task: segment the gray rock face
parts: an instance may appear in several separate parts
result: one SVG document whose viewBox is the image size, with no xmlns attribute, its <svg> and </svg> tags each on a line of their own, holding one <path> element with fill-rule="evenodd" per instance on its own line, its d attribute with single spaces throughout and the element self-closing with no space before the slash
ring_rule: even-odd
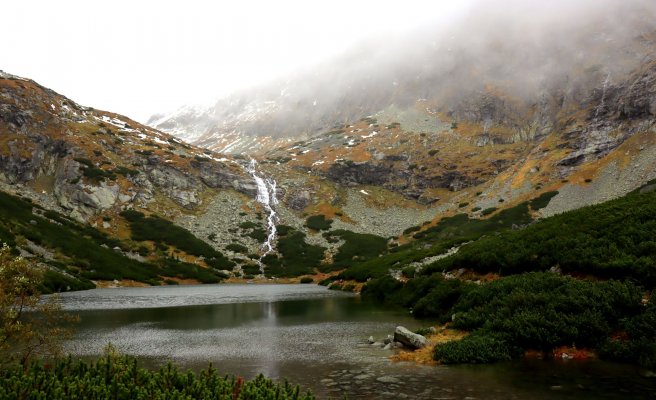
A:
<svg viewBox="0 0 656 400">
<path fill-rule="evenodd" d="M 410 331 L 406 328 L 402 326 L 398 326 L 395 330 L 394 335 L 394 340 L 404 344 L 404 345 L 414 349 L 422 348 L 428 345 L 428 340 L 424 336 L 414 333 Z"/>
<path fill-rule="evenodd" d="M 77 220 L 83 221 L 89 216 L 110 208 L 114 206 L 117 202 L 119 194 L 119 186 L 103 182 L 97 185 L 85 184 L 79 180 L 80 172 L 78 163 L 69 159 L 60 161 L 55 174 L 55 181 L 53 193 L 59 205 L 64 208 L 71 211 L 70 215 Z"/>
<path fill-rule="evenodd" d="M 399 192 L 407 198 L 415 200 L 423 204 L 430 204 L 440 199 L 425 195 L 425 189 L 445 188 L 454 191 L 458 191 L 468 187 L 475 186 L 485 181 L 479 177 L 469 176 L 465 172 L 455 170 L 439 171 L 426 171 L 410 170 L 407 160 L 402 157 L 398 158 L 390 156 L 379 162 L 339 162 L 332 164 L 324 174 L 327 178 L 346 186 L 369 185 L 377 185 L 393 191 Z M 499 170 L 505 169 L 506 165 L 500 165 Z"/>
<path fill-rule="evenodd" d="M 570 168 L 591 160 L 601 158 L 619 146 L 636 132 L 653 129 L 654 117 L 656 117 L 656 62 L 652 61 L 636 72 L 627 80 L 613 85 L 606 81 L 601 87 L 595 89 L 588 100 L 591 106 L 588 118 L 589 122 L 584 128 L 574 129 L 564 134 L 564 138 L 569 140 L 569 147 L 574 149 L 569 155 L 559 162 L 560 166 Z"/>
<path fill-rule="evenodd" d="M 257 192 L 257 187 L 250 177 L 233 173 L 229 171 L 222 164 L 192 161 L 191 165 L 199 170 L 200 178 L 204 184 L 211 188 L 231 188 L 237 191 L 245 194 L 251 197 L 255 196 Z"/>
<path fill-rule="evenodd" d="M 186 208 L 193 208 L 200 203 L 199 193 L 202 189 L 202 184 L 196 177 L 187 175 L 179 170 L 166 166 L 157 165 L 148 171 L 148 176 L 153 184 L 159 188 L 173 200 L 180 205 Z"/>
<path fill-rule="evenodd" d="M 34 146 L 30 151 L 30 157 L 25 158 L 25 151 L 24 144 L 17 141 L 12 141 L 8 143 L 9 151 L 9 155 L 0 155 L 0 168 L 3 172 L 6 180 L 10 183 L 25 183 L 34 179 L 40 174 L 54 174 L 57 159 L 67 154 L 70 148 L 65 142 L 58 140 L 52 140 L 47 137 L 39 135 L 28 135 L 28 139 Z"/>
<path fill-rule="evenodd" d="M 286 199 L 286 204 L 290 209 L 298 211 L 302 211 L 304 209 L 310 204 L 311 200 L 311 196 L 309 191 L 305 190 L 300 190 L 298 191 L 290 191 Z"/>
<path fill-rule="evenodd" d="M 328 178 L 347 186 L 355 186 L 361 184 L 383 185 L 390 180 L 392 173 L 391 167 L 381 164 L 366 162 L 342 162 L 331 165 L 326 174 Z"/>
</svg>

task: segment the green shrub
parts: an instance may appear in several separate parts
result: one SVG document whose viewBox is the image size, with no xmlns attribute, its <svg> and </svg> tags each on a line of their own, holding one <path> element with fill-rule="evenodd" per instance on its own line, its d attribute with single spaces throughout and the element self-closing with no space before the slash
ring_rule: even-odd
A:
<svg viewBox="0 0 656 400">
<path fill-rule="evenodd" d="M 401 272 L 402 275 L 407 278 L 413 278 L 415 274 L 416 268 L 411 266 L 409 266 L 402 269 Z"/>
<path fill-rule="evenodd" d="M 280 255 L 280 258 L 274 254 L 267 255 L 262 261 L 266 266 L 265 272 L 267 276 L 290 277 L 303 275 L 313 273 L 315 269 L 319 266 L 324 257 L 325 248 L 318 246 L 306 243 L 304 233 L 288 228 L 283 236 L 279 236 L 277 242 L 277 249 Z"/>
<path fill-rule="evenodd" d="M 333 221 L 329 219 L 326 219 L 324 215 L 317 215 L 315 216 L 311 216 L 307 218 L 306 223 L 306 227 L 316 231 L 329 230 Z"/>
<path fill-rule="evenodd" d="M 130 228 L 132 233 L 132 239 L 138 241 L 144 241 L 149 240 L 158 243 L 173 246 L 189 254 L 205 258 L 206 262 L 213 267 L 219 269 L 229 268 L 235 265 L 230 261 L 221 253 L 202 240 L 196 237 L 189 231 L 169 221 L 156 216 L 151 216 L 147 217 L 142 213 L 131 210 L 127 210 L 120 213 L 130 224 Z"/>
<path fill-rule="evenodd" d="M 237 243 L 232 243 L 228 245 L 227 244 L 226 249 L 232 251 L 236 253 L 247 254 L 249 249 L 245 246 Z"/>
<path fill-rule="evenodd" d="M 434 350 L 433 358 L 437 361 L 447 364 L 475 363 L 490 363 L 509 360 L 513 357 L 513 350 L 503 339 L 493 336 L 472 334 L 460 340 L 444 343 L 436 346 Z"/>
<path fill-rule="evenodd" d="M 46 273 L 43 287 L 44 291 L 64 291 L 69 289 L 86 289 L 94 286 L 89 280 L 131 279 L 150 284 L 158 284 L 162 277 L 175 276 L 182 278 L 194 278 L 203 281 L 217 282 L 221 276 L 194 265 L 173 264 L 165 260 L 152 264 L 142 263 L 126 257 L 120 252 L 111 249 L 117 247 L 124 251 L 130 251 L 136 247 L 111 237 L 88 225 L 82 225 L 56 212 L 42 210 L 43 217 L 32 213 L 32 209 L 38 207 L 19 198 L 0 192 L 0 238 L 8 242 L 18 234 L 38 244 L 65 256 L 65 263 L 50 261 L 48 262 L 68 275 L 52 271 Z M 123 211 L 126 220 L 138 223 L 146 219 L 144 214 L 134 211 Z M 220 258 L 210 257 L 206 261 L 215 265 L 222 263 Z M 139 252 L 146 253 L 148 249 L 137 248 Z"/>
<path fill-rule="evenodd" d="M 113 171 L 113 173 L 118 174 L 125 176 L 134 176 L 138 175 L 139 172 L 136 170 L 121 166 L 117 166 Z"/>
<path fill-rule="evenodd" d="M 530 205 L 533 210 L 538 210 L 546 207 L 549 203 L 552 198 L 556 196 L 559 192 L 557 191 L 550 191 L 542 194 L 529 202 Z"/>
<path fill-rule="evenodd" d="M 606 279 L 621 279 L 630 278 L 651 289 L 656 285 L 656 210 L 656 193 L 634 194 L 602 204 L 586 207 L 544 219 L 521 230 L 511 230 L 488 236 L 465 246 L 455 255 L 439 261 L 425 268 L 425 273 L 429 273 L 466 267 L 482 273 L 497 272 L 507 275 L 530 271 L 544 271 L 557 264 L 563 272 L 591 275 Z M 505 209 L 486 221 L 493 221 L 504 218 Z M 542 201 L 532 207 L 546 204 Z M 515 223 L 519 225 L 523 222 L 515 219 Z"/>
<path fill-rule="evenodd" d="M 0 398 L 17 398 L 18 393 L 23 398 L 45 398 L 54 400 L 71 398 L 116 399 L 229 399 L 239 400 L 254 399 L 311 400 L 315 398 L 310 392 L 302 393 L 299 388 L 286 382 L 276 383 L 260 375 L 249 381 L 238 378 L 220 375 L 211 365 L 198 373 L 179 371 L 177 367 L 170 363 L 158 370 L 151 371 L 139 366 L 136 358 L 129 356 L 115 356 L 109 355 L 94 362 L 74 361 L 70 358 L 56 361 L 47 367 L 36 362 L 26 367 L 16 366 L 6 368 L 0 375 Z"/>
<path fill-rule="evenodd" d="M 345 242 L 338 248 L 338 252 L 333 258 L 333 264 L 322 268 L 323 271 L 334 270 L 360 263 L 376 258 L 385 252 L 387 248 L 387 240 L 382 237 L 370 234 L 361 234 L 343 230 L 337 230 L 324 233 L 325 239 L 340 239 Z"/>
<path fill-rule="evenodd" d="M 405 235 L 415 232 L 419 231 L 422 228 L 419 226 L 412 226 L 408 228 L 406 228 L 403 232 L 404 236 Z"/>
<path fill-rule="evenodd" d="M 640 310 L 641 291 L 632 284 L 615 281 L 601 282 L 583 281 L 551 273 L 527 273 L 508 277 L 479 286 L 464 294 L 454 307 L 455 318 L 453 328 L 472 331 L 481 330 L 488 333 L 503 334 L 515 345 L 523 349 L 536 349 L 548 351 L 558 346 L 575 344 L 581 346 L 595 347 L 602 343 L 619 324 L 621 318 L 638 314 Z"/>
<path fill-rule="evenodd" d="M 312 277 L 303 277 L 300 279 L 300 283 L 303 284 L 313 283 L 314 281 Z"/>
<path fill-rule="evenodd" d="M 495 207 L 489 207 L 491 208 L 487 208 L 481 211 L 481 213 L 484 217 L 485 216 L 489 215 L 493 213 L 498 209 Z"/>
<path fill-rule="evenodd" d="M 264 242 L 267 238 L 267 231 L 261 228 L 253 228 L 250 232 L 245 235 L 254 239 L 259 242 Z"/>
<path fill-rule="evenodd" d="M 620 339 L 609 339 L 600 347 L 600 354 L 602 358 L 616 361 L 636 363 L 643 367 L 653 370 L 656 369 L 656 305 L 652 300 L 642 313 L 632 316 L 628 316 L 622 320 L 620 328 L 626 333 L 626 338 Z"/>
<path fill-rule="evenodd" d="M 327 286 L 329 285 L 336 280 L 337 280 L 337 277 L 335 276 L 330 276 L 319 282 L 318 284 L 322 286 Z"/>
<path fill-rule="evenodd" d="M 87 167 L 92 167 L 94 166 L 93 162 L 89 159 L 88 158 L 84 158 L 78 157 L 79 158 L 74 158 L 75 161 Z"/>
<path fill-rule="evenodd" d="M 243 229 L 249 229 L 258 228 L 259 226 L 259 224 L 250 221 L 246 221 L 239 224 L 239 227 Z"/>
<path fill-rule="evenodd" d="M 54 293 L 79 290 L 86 290 L 95 288 L 95 284 L 87 279 L 74 277 L 47 269 L 44 271 L 42 283 L 38 289 L 43 293 Z"/>
<path fill-rule="evenodd" d="M 242 271 L 246 274 L 253 275 L 257 275 L 261 273 L 261 268 L 259 265 L 255 264 L 247 264 L 242 266 Z"/>
</svg>

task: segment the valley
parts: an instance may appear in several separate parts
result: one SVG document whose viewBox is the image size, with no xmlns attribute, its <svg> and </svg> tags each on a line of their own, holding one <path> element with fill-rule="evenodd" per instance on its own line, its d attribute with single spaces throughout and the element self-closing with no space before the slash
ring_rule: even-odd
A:
<svg viewBox="0 0 656 400">
<path fill-rule="evenodd" d="M 51 385 L 67 391 L 90 377 L 79 371 L 109 376 L 97 389 L 120 398 L 169 395 L 174 386 L 195 398 L 224 395 L 228 398 L 300 398 L 300 389 L 283 382 L 288 379 L 320 397 L 451 399 L 652 398 L 656 393 L 656 147 L 656 28 L 650 4 L 637 0 L 630 6 L 607 0 L 598 8 L 569 5 L 567 18 L 545 5 L 508 14 L 482 3 L 451 21 L 387 36 L 383 46 L 374 36 L 323 61 L 201 104 L 155 113 L 144 123 L 116 113 L 85 106 L 31 79 L 0 71 L 0 306 L 0 352 L 10 365 L 0 393 L 7 395 L 28 374 L 64 370 L 76 379 Z M 61 311 L 80 315 L 76 334 L 46 324 Z M 48 363 L 49 331 L 58 343 L 52 347 L 76 358 Z M 404 343 L 394 328 L 403 325 L 420 345 Z M 143 380 L 142 387 L 121 381 L 126 379 Z"/>
</svg>

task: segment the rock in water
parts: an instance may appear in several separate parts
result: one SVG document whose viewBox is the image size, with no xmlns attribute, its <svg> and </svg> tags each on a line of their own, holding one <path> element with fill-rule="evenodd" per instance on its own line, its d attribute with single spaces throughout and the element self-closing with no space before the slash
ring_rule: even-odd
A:
<svg viewBox="0 0 656 400">
<path fill-rule="evenodd" d="M 398 326 L 395 330 L 394 335 L 394 340 L 402 343 L 407 346 L 411 348 L 417 349 L 422 348 L 428 345 L 428 340 L 423 336 L 412 332 L 406 328 L 402 326 Z"/>
</svg>

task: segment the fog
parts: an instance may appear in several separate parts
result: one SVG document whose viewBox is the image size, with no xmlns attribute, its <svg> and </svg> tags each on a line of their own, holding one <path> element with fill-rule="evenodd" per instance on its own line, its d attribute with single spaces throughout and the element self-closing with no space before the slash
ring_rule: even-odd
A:
<svg viewBox="0 0 656 400">
<path fill-rule="evenodd" d="M 274 100 L 279 110 L 270 120 L 274 132 L 290 129 L 311 131 L 336 119 L 345 120 L 373 112 L 389 104 L 408 103 L 424 97 L 445 108 L 486 87 L 496 87 L 526 102 L 539 97 L 545 90 L 557 88 L 574 95 L 573 87 L 596 84 L 606 79 L 616 82 L 649 52 L 656 23 L 656 0 L 463 0 L 351 1 L 343 0 L 304 2 L 295 0 L 223 2 L 164 0 L 156 3 L 121 0 L 105 2 L 26 0 L 4 3 L 0 37 L 4 38 L 0 69 L 35 80 L 83 104 L 126 114 L 144 122 L 152 113 L 163 113 L 189 103 L 211 104 L 217 99 L 213 121 L 224 121 L 238 111 L 238 105 L 255 105 Z"/>
<path fill-rule="evenodd" d="M 155 112 L 164 111 L 189 102 L 202 102 L 250 85 L 263 83 L 332 57 L 357 42 L 382 32 L 401 32 L 430 21 L 437 21 L 457 13 L 465 3 L 448 0 L 407 0 L 403 3 L 373 0 L 319 0 L 310 2 L 299 0 L 228 0 L 224 1 L 184 0 L 137 1 L 127 0 L 96 1 L 74 0 L 22 0 L 2 2 L 1 11 L 0 36 L 3 40 L 0 70 L 30 78 L 71 98 L 82 104 L 125 114 L 142 121 Z"/>
<path fill-rule="evenodd" d="M 351 48 L 332 59 L 263 85 L 258 84 L 219 100 L 202 118 L 205 129 L 217 131 L 239 130 L 248 134 L 282 136 L 301 133 L 311 134 L 329 128 L 335 123 L 353 121 L 391 105 L 408 106 L 422 98 L 445 113 L 463 110 L 462 104 L 485 92 L 501 94 L 521 107 L 558 95 L 562 106 L 569 102 L 582 102 L 595 87 L 620 81 L 647 57 L 654 57 L 656 24 L 656 2 L 644 0 L 553 0 L 548 2 L 519 0 L 484 1 L 469 2 L 468 7 L 451 19 L 425 24 L 402 33 L 380 34 Z M 245 108 L 266 110 L 266 117 L 245 122 L 239 117 Z"/>
</svg>

